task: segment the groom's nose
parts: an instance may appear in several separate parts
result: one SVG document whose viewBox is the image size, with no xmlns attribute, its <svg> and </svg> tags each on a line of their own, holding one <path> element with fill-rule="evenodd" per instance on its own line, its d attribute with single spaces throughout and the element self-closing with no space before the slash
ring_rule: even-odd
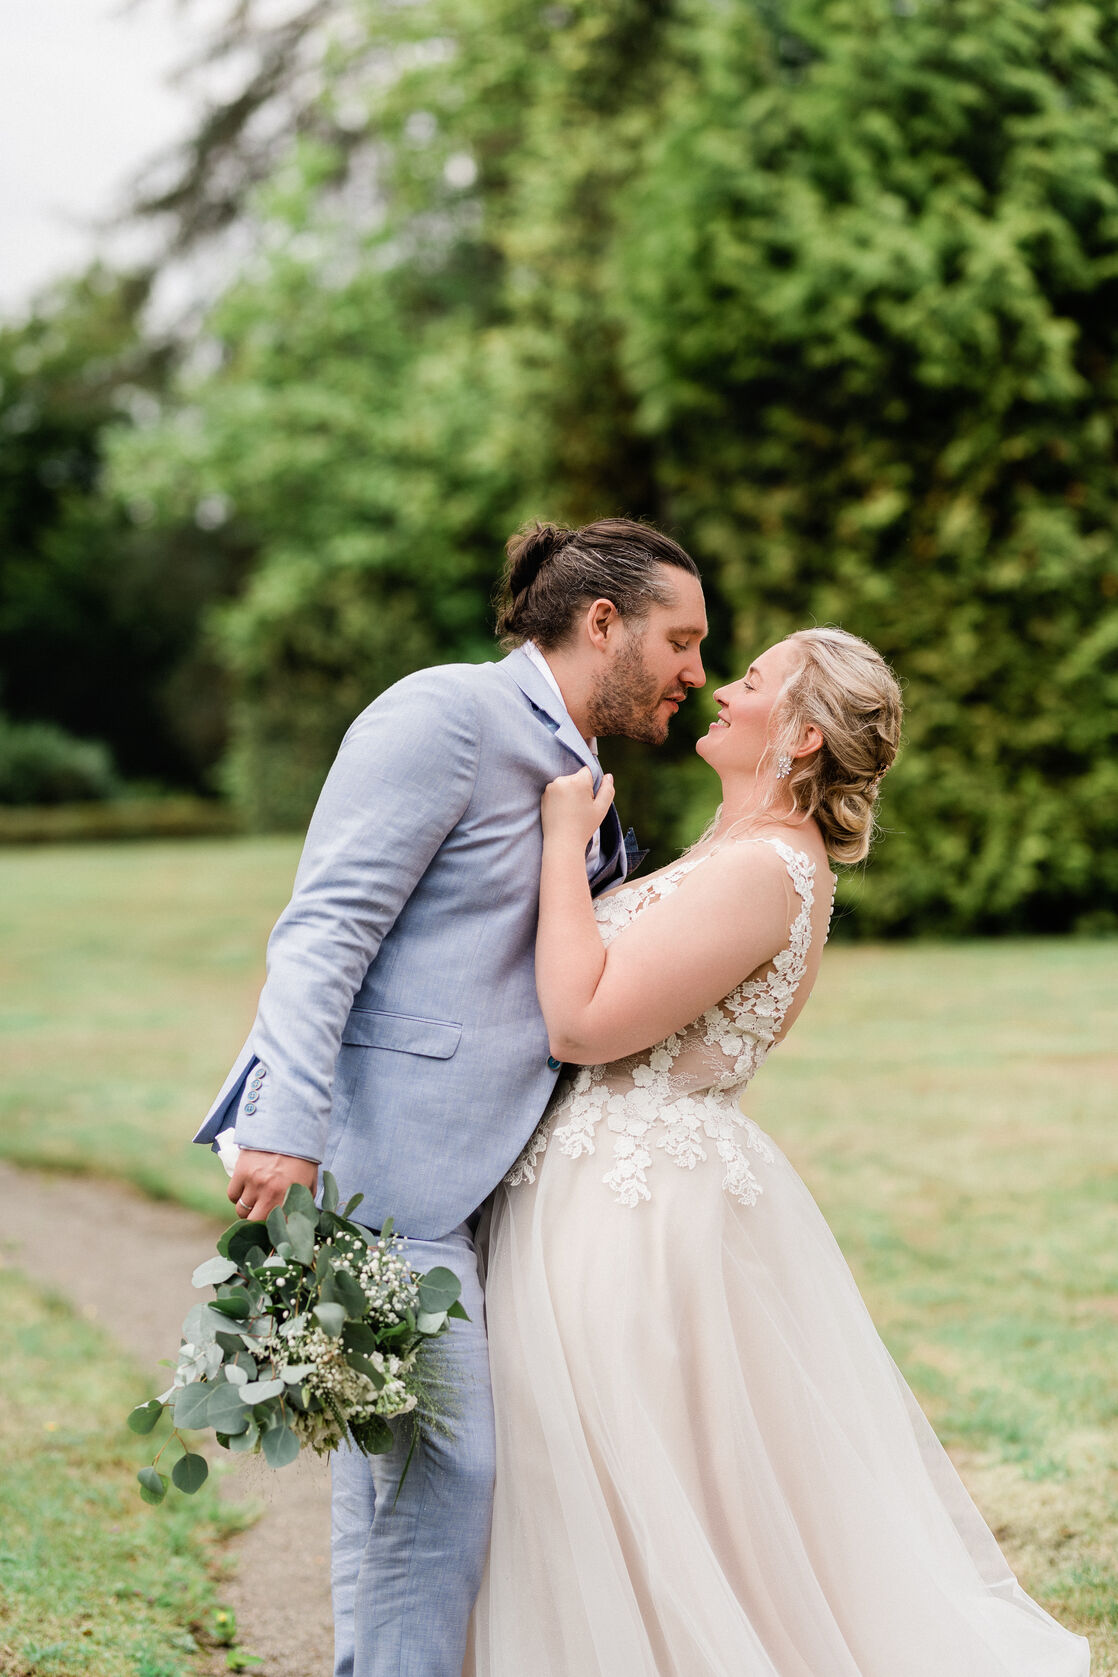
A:
<svg viewBox="0 0 1118 1677">
<path fill-rule="evenodd" d="M 680 681 L 689 688 L 699 688 L 706 684 L 706 676 L 699 650 L 697 646 L 690 655 L 686 664 L 680 672 Z"/>
</svg>

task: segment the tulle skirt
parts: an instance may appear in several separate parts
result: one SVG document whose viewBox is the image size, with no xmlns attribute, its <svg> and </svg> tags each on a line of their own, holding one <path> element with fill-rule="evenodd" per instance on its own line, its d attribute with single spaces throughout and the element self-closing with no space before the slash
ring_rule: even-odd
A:
<svg viewBox="0 0 1118 1677">
<path fill-rule="evenodd" d="M 658 1157 L 651 1200 L 629 1209 L 612 1199 L 598 1156 L 570 1159 L 551 1146 L 534 1184 L 497 1190 L 488 1237 L 487 1309 L 496 1410 L 498 1472 L 490 1559 L 472 1623 L 464 1677 L 1088 1677 L 1089 1649 L 1025 1595 L 877 1334 L 839 1249 L 811 1196 L 782 1154 L 758 1168 L 764 1195 L 748 1208 L 725 1194 L 715 1157 L 689 1171 Z"/>
</svg>

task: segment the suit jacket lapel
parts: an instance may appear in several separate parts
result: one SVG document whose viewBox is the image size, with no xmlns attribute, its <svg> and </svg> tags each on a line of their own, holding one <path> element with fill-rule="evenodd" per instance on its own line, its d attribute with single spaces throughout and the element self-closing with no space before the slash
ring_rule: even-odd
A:
<svg viewBox="0 0 1118 1677">
<path fill-rule="evenodd" d="M 591 881 L 591 893 L 596 895 L 604 889 L 620 883 L 626 878 L 629 865 L 628 849 L 623 836 L 620 821 L 615 808 L 611 806 L 604 819 L 600 831 L 601 854 L 599 866 Z"/>
<path fill-rule="evenodd" d="M 529 657 L 518 648 L 508 655 L 502 666 L 518 685 L 535 711 L 563 745 L 582 763 L 591 768 L 595 791 L 601 783 L 602 769 L 597 759 L 575 726 L 552 688 Z M 600 862 L 591 882 L 592 892 L 597 892 L 624 879 L 629 865 L 627 849 L 615 808 L 611 806 L 602 824 L 600 836 Z"/>
<path fill-rule="evenodd" d="M 580 762 L 591 768 L 596 791 L 602 778 L 601 766 L 571 720 L 566 710 L 544 677 L 525 653 L 516 648 L 504 661 L 503 666 L 557 738 Z"/>
</svg>

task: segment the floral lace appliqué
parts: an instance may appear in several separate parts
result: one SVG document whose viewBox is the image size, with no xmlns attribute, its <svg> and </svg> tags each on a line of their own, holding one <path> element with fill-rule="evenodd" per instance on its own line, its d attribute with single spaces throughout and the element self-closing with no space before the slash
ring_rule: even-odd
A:
<svg viewBox="0 0 1118 1677">
<path fill-rule="evenodd" d="M 602 1179 L 622 1205 L 635 1206 L 651 1197 L 649 1174 L 658 1151 L 688 1170 L 716 1156 L 723 1167 L 723 1188 L 744 1205 L 753 1205 L 764 1190 L 753 1165 L 772 1162 L 774 1152 L 759 1127 L 739 1110 L 738 1099 L 778 1036 L 806 967 L 811 940 L 815 866 L 806 855 L 773 838 L 765 838 L 781 856 L 801 903 L 784 949 L 775 956 L 762 976 L 747 980 L 688 1027 L 639 1054 L 605 1065 L 574 1068 L 559 1082 L 548 1113 L 504 1181 L 511 1187 L 534 1181 L 541 1156 L 550 1143 L 573 1159 L 596 1153 L 603 1125 L 609 1137 L 612 1162 Z M 682 861 L 657 878 L 607 894 L 593 905 L 604 944 L 612 942 L 648 901 L 674 891 L 685 874 L 706 859 L 707 854 Z"/>
</svg>

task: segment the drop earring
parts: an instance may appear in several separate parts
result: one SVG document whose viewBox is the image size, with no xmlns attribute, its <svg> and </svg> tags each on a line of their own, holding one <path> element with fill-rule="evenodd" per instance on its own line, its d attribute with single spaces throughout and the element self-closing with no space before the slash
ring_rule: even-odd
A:
<svg viewBox="0 0 1118 1677">
<path fill-rule="evenodd" d="M 776 774 L 776 780 L 782 780 L 788 778 L 792 769 L 792 759 L 789 755 L 785 754 L 778 759 Z"/>
</svg>

